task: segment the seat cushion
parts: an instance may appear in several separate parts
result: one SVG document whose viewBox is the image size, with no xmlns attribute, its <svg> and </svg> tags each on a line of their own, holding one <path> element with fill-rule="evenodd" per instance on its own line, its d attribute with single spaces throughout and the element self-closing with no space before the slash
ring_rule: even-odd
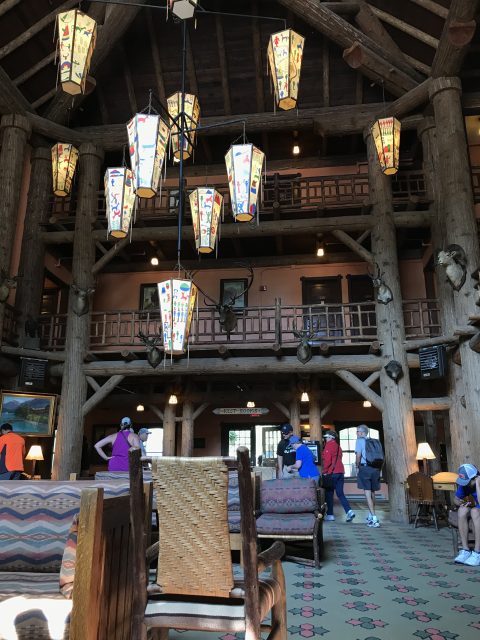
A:
<svg viewBox="0 0 480 640">
<path fill-rule="evenodd" d="M 287 536 L 306 535 L 313 535 L 316 518 L 313 513 L 274 514 L 266 513 L 259 516 L 256 521 L 257 534 L 264 535 L 283 535 Z"/>
<path fill-rule="evenodd" d="M 240 531 L 240 522 L 241 518 L 240 515 L 240 511 L 229 511 L 228 514 L 228 520 L 229 532 L 232 533 L 239 533 Z"/>
<path fill-rule="evenodd" d="M 53 573 L 8 572 L 1 571 L 0 574 L 0 602 L 13 595 L 31 595 L 34 597 L 40 597 L 53 595 L 62 597 L 59 593 L 59 573 Z"/>
<path fill-rule="evenodd" d="M 75 515 L 72 522 L 68 535 L 62 560 L 59 579 L 59 588 L 62 595 L 67 598 L 72 598 L 76 564 L 76 558 L 78 534 L 78 515 Z"/>
<path fill-rule="evenodd" d="M 284 479 L 265 480 L 261 484 L 260 509 L 262 513 L 275 513 L 279 514 L 300 513 L 312 512 L 318 509 L 317 488 L 315 480 L 310 478 L 290 478 Z"/>
<path fill-rule="evenodd" d="M 177 598 L 169 600 L 165 598 L 148 600 L 145 617 L 146 627 L 166 627 L 178 629 L 186 629 L 206 631 L 224 631 L 234 633 L 239 632 L 245 629 L 245 610 L 243 597 L 244 591 L 243 583 L 236 580 L 231 598 L 209 598 L 208 604 L 198 599 L 189 599 L 181 600 Z M 261 620 L 266 617 L 274 604 L 281 598 L 281 588 L 277 581 L 269 577 L 259 580 L 259 597 Z"/>
</svg>

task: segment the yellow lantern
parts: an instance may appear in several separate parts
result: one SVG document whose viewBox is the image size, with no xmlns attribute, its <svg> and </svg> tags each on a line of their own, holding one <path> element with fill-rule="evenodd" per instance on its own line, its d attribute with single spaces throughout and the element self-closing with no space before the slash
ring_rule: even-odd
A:
<svg viewBox="0 0 480 640">
<path fill-rule="evenodd" d="M 371 131 L 375 145 L 380 165 L 384 174 L 391 175 L 397 173 L 399 166 L 399 157 L 400 141 L 401 123 L 394 117 L 388 117 L 376 121 L 373 125 Z"/>
<path fill-rule="evenodd" d="M 171 279 L 165 281 L 158 283 L 158 289 L 162 321 L 164 352 L 171 355 L 179 355 L 185 352 L 188 340 L 196 297 L 197 293 L 197 289 L 191 280 Z"/>
<path fill-rule="evenodd" d="M 268 55 L 269 65 L 274 85 L 275 98 L 277 106 L 284 110 L 289 110 L 295 108 L 297 102 L 305 38 L 290 29 L 288 29 L 271 35 L 267 51 Z"/>
<path fill-rule="evenodd" d="M 195 238 L 196 248 L 199 253 L 209 253 L 214 250 L 218 231 L 223 200 L 223 196 L 213 188 L 207 187 L 194 189 L 190 194 L 189 199 Z"/>
<path fill-rule="evenodd" d="M 144 198 L 153 198 L 159 190 L 162 168 L 165 157 L 169 134 L 169 127 L 159 115 L 138 113 L 127 124 L 127 130 L 129 142 L 129 150 L 134 178 L 134 189 L 137 196 Z"/>
<path fill-rule="evenodd" d="M 225 157 L 230 193 L 232 211 L 235 221 L 247 222 L 254 218 L 258 209 L 258 201 L 261 184 L 261 176 L 265 154 L 252 144 L 242 144 L 240 145 L 232 145 Z"/>
<path fill-rule="evenodd" d="M 125 167 L 107 168 L 104 179 L 106 204 L 106 213 L 108 221 L 108 234 L 115 238 L 123 238 L 127 236 L 129 232 L 135 203 L 135 195 L 133 187 L 133 174 L 131 170 Z"/>
<path fill-rule="evenodd" d="M 185 19 L 192 18 L 194 14 L 195 9 L 198 3 L 198 0 L 169 0 L 170 9 L 174 15 L 181 19 Z"/>
<path fill-rule="evenodd" d="M 78 150 L 71 144 L 57 143 L 51 148 L 52 160 L 53 191 L 56 196 L 64 197 L 69 195 L 78 158 Z"/>
<path fill-rule="evenodd" d="M 182 109 L 182 96 L 181 91 L 171 95 L 167 100 L 168 113 L 174 122 L 171 129 L 171 142 L 174 159 L 177 163 L 180 159 L 180 147 L 183 146 L 183 159 L 188 159 L 192 154 L 196 136 L 196 131 L 200 117 L 200 108 L 198 100 L 196 96 L 192 94 L 185 94 L 184 99 L 184 110 L 185 130 L 183 138 L 183 144 L 181 145 L 180 138 L 181 134 L 180 131 L 181 125 L 180 121 Z"/>
<path fill-rule="evenodd" d="M 74 95 L 85 93 L 85 86 L 92 56 L 95 47 L 97 27 L 95 20 L 76 9 L 70 11 L 59 13 L 57 17 L 58 33 L 59 70 L 62 87 L 65 92 Z"/>
</svg>

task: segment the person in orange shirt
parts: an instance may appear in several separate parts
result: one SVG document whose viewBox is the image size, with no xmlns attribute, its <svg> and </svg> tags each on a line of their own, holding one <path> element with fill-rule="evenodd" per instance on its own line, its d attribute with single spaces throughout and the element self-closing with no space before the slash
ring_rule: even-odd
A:
<svg viewBox="0 0 480 640">
<path fill-rule="evenodd" d="M 15 480 L 20 478 L 24 469 L 25 445 L 25 441 L 23 437 L 13 432 L 12 424 L 5 423 L 0 426 L 0 480 Z"/>
</svg>

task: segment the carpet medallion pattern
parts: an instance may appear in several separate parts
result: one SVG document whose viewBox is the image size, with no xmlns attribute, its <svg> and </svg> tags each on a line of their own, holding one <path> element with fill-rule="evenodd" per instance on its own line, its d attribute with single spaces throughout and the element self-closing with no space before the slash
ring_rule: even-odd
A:
<svg viewBox="0 0 480 640">
<path fill-rule="evenodd" d="M 480 568 L 454 564 L 450 530 L 445 527 L 437 531 L 432 527 L 413 528 L 408 525 L 396 525 L 381 517 L 382 527 L 374 529 L 364 525 L 361 507 L 357 512 L 356 522 L 345 523 L 342 516 L 324 525 L 325 553 L 321 569 L 293 562 L 284 562 L 287 586 L 288 640 L 299 640 L 303 638 L 319 638 L 349 640 L 402 640 L 406 638 L 428 640 L 478 640 L 480 628 Z M 186 632 L 171 632 L 170 637 L 175 640 L 242 640 L 243 634 L 213 634 Z"/>
</svg>

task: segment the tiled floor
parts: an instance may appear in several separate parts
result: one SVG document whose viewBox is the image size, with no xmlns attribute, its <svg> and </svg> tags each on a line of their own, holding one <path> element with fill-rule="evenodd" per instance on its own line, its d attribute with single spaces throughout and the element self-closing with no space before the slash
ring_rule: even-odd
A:
<svg viewBox="0 0 480 640">
<path fill-rule="evenodd" d="M 290 562 L 284 562 L 288 595 L 288 640 L 323 637 L 338 640 L 402 640 L 406 638 L 433 640 L 478 640 L 480 636 L 480 568 L 454 565 L 450 530 L 445 527 L 436 532 L 432 526 L 413 529 L 411 525 L 396 525 L 388 521 L 388 513 L 378 512 L 383 525 L 376 530 L 365 526 L 365 503 L 359 502 L 352 504 L 358 515 L 352 523 L 345 523 L 343 514 L 336 510 L 337 520 L 324 524 L 325 556 L 320 570 Z M 171 632 L 171 638 L 178 640 L 239 640 L 243 636 Z"/>
</svg>

